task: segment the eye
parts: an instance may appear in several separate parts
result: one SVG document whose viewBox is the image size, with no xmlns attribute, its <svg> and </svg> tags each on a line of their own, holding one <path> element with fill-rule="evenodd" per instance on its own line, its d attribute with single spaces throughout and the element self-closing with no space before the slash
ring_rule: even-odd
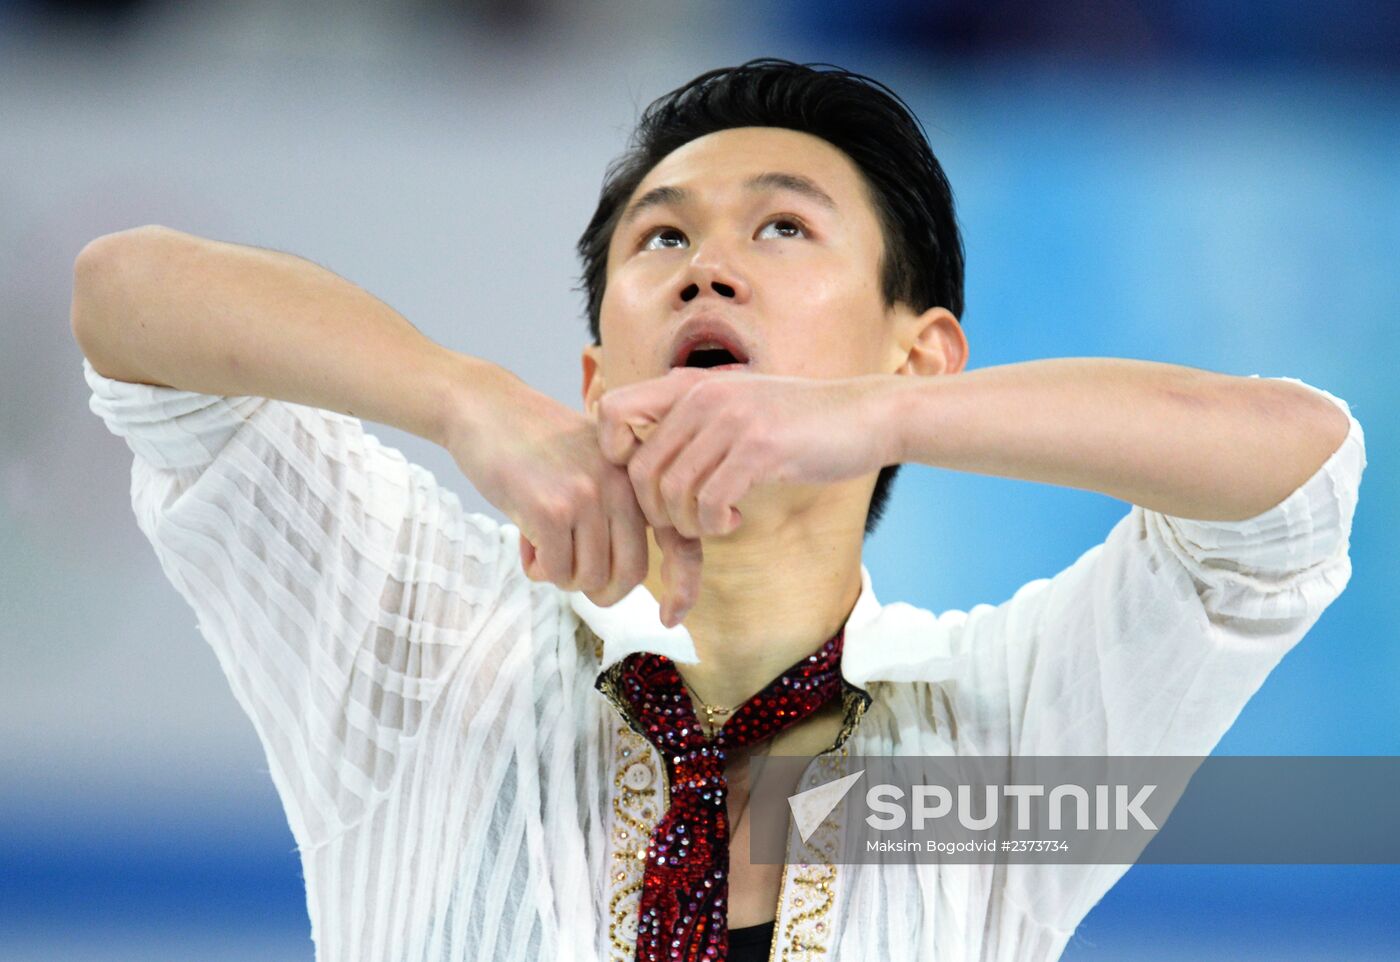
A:
<svg viewBox="0 0 1400 962">
<path fill-rule="evenodd" d="M 766 222 L 760 230 L 757 237 L 761 239 L 768 238 L 793 238 L 807 235 L 806 228 L 798 221 L 789 217 L 778 217 Z"/>
<path fill-rule="evenodd" d="M 649 232 L 644 236 L 641 249 L 646 250 L 679 249 L 688 246 L 688 240 L 682 232 L 672 227 L 659 227 Z"/>
</svg>

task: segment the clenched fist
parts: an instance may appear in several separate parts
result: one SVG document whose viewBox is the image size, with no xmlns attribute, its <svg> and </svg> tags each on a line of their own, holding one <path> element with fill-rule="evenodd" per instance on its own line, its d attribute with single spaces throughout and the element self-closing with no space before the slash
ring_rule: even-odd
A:
<svg viewBox="0 0 1400 962">
<path fill-rule="evenodd" d="M 897 437 L 884 410 L 900 378 L 884 375 L 823 379 L 676 367 L 668 375 L 614 389 L 601 398 L 597 426 L 600 449 L 609 462 L 626 468 L 644 514 L 654 528 L 673 527 L 687 538 L 732 534 L 743 521 L 738 506 L 750 490 L 764 485 L 832 483 L 874 472 L 898 461 Z"/>
<path fill-rule="evenodd" d="M 521 561 L 528 578 L 552 583 L 567 591 L 580 591 L 600 607 L 614 604 L 644 580 L 648 571 L 649 549 L 645 520 L 626 470 L 609 462 L 600 452 L 594 420 L 529 387 L 506 371 L 481 396 L 490 396 L 494 403 L 480 405 L 477 417 L 455 418 L 444 443 L 463 473 L 479 491 L 521 530 Z M 690 607 L 698 590 L 700 549 L 698 541 L 681 537 L 672 527 L 661 527 L 654 534 L 662 552 L 663 616 L 671 625 L 680 619 L 672 614 Z M 682 595 L 671 598 L 675 587 Z"/>
</svg>

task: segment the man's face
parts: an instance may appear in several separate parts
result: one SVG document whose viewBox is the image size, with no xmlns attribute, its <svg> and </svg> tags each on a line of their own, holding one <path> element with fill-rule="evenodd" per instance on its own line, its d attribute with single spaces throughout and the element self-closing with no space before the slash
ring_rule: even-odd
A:
<svg viewBox="0 0 1400 962">
<path fill-rule="evenodd" d="M 755 373 L 827 378 L 893 372 L 903 355 L 895 345 L 896 316 L 912 314 L 906 307 L 886 308 L 880 288 L 881 228 L 867 188 L 855 164 L 840 150 L 816 136 L 779 128 L 754 127 L 725 130 L 699 138 L 672 152 L 651 170 L 628 201 L 610 243 L 600 321 L 602 346 L 585 350 L 585 388 L 590 405 L 606 389 L 663 375 L 677 364 L 706 364 L 727 359 L 720 352 L 709 353 L 696 340 L 722 345 Z"/>
</svg>

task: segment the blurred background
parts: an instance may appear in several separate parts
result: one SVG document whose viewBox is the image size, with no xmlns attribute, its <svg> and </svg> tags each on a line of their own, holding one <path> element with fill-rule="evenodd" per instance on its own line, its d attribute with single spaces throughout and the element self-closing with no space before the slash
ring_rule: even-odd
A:
<svg viewBox="0 0 1400 962">
<path fill-rule="evenodd" d="M 645 103 L 705 69 L 764 55 L 840 63 L 888 82 L 916 108 L 955 188 L 968 254 L 966 326 L 973 368 L 1051 356 L 1115 355 L 1184 364 L 1230 373 L 1295 376 L 1347 399 L 1367 433 L 1369 461 L 1352 539 L 1352 584 L 1246 708 L 1218 751 L 1236 754 L 1400 754 L 1400 572 L 1393 541 L 1400 522 L 1396 461 L 1400 294 L 1400 5 L 1361 2 L 879 0 L 671 4 L 657 0 L 327 0 L 176 3 L 135 0 L 0 0 L 0 794 L 0 960 L 313 959 L 297 855 L 259 746 L 185 605 L 164 578 L 128 507 L 130 451 L 92 415 L 68 318 L 73 258 L 96 235 L 147 223 L 297 253 L 381 296 L 433 339 L 502 364 L 557 398 L 579 405 L 579 351 L 587 340 L 572 245 L 591 213 L 604 168 Z M 1068 948 L 1067 960 L 1400 959 L 1400 866 L 1137 866 L 1087 918 Z M 879 597 L 941 610 L 1003 601 L 1029 579 L 1053 575 L 1105 536 L 1127 506 L 1087 492 L 907 467 L 866 557 Z M 471 490 L 444 451 L 388 428 L 373 429 L 479 509 L 500 516 Z"/>
</svg>

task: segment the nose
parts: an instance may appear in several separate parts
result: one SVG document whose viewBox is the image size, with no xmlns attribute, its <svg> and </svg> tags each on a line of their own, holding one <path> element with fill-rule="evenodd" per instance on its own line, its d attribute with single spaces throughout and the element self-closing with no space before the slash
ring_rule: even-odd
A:
<svg viewBox="0 0 1400 962">
<path fill-rule="evenodd" d="M 709 288 L 723 298 L 734 299 L 738 296 L 734 286 L 717 281 L 709 281 Z M 684 303 L 688 303 L 698 296 L 701 289 L 699 284 L 692 282 L 680 291 L 680 300 Z"/>
<path fill-rule="evenodd" d="M 698 247 L 686 268 L 684 276 L 680 280 L 674 305 L 679 308 L 705 296 L 718 297 L 736 304 L 746 303 L 751 293 L 749 284 L 735 263 L 732 256 L 720 251 L 715 243 Z"/>
</svg>

